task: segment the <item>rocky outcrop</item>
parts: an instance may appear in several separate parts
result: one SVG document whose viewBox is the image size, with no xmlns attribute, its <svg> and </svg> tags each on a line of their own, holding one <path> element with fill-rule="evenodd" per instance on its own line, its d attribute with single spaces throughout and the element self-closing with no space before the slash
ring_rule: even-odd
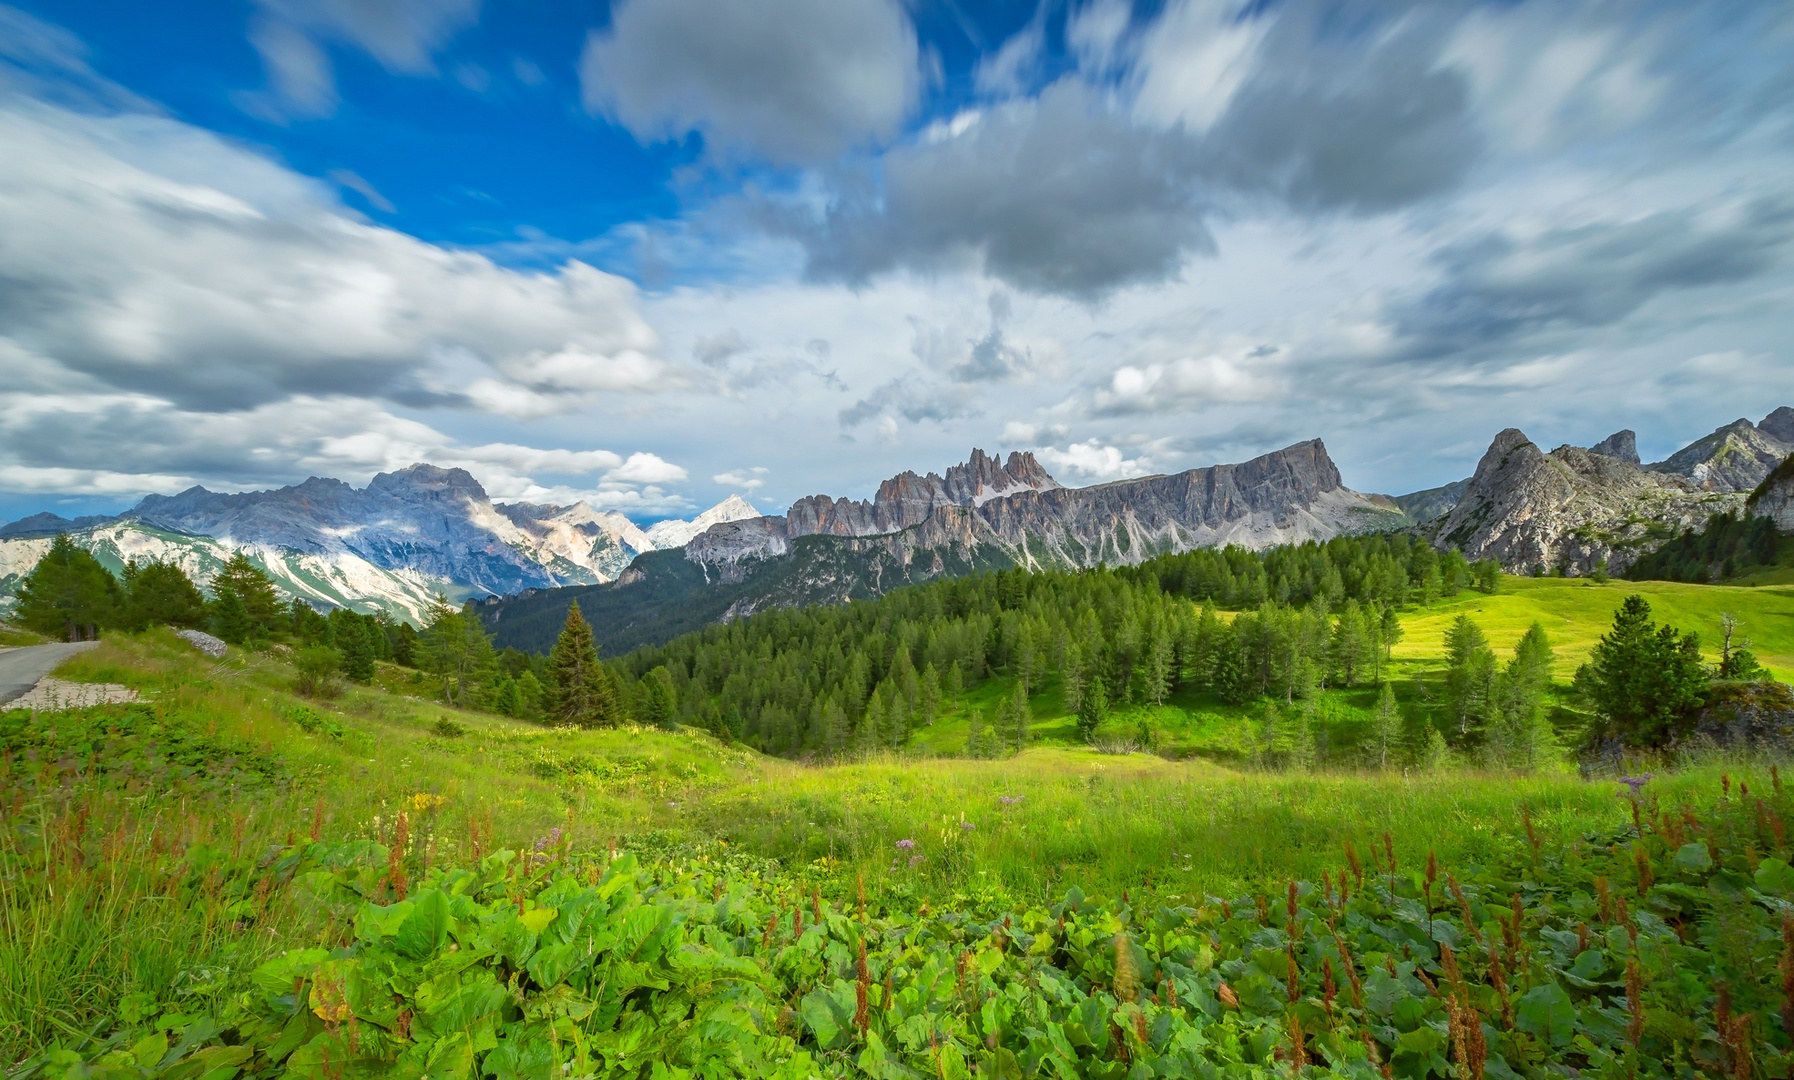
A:
<svg viewBox="0 0 1794 1080">
<path fill-rule="evenodd" d="M 1663 461 L 1649 466 L 1650 470 L 1686 477 L 1702 490 L 1717 492 L 1750 492 L 1794 450 L 1794 442 L 1775 434 L 1794 424 L 1794 414 L 1784 406 L 1764 419 L 1767 428 L 1754 425 L 1742 418 L 1689 445 Z"/>
<path fill-rule="evenodd" d="M 1794 533 L 1794 455 L 1790 455 L 1752 492 L 1747 504 L 1749 514 L 1770 518 L 1780 532 Z"/>
<path fill-rule="evenodd" d="M 1546 454 L 1517 429 L 1508 429 L 1497 435 L 1455 507 L 1430 530 L 1438 544 L 1457 547 L 1470 559 L 1493 558 L 1512 574 L 1558 569 L 1571 574 L 1588 574 L 1604 558 L 1615 572 L 1682 529 L 1702 527 L 1714 512 L 1743 509 L 1743 494 L 1708 490 L 1691 477 L 1648 469 L 1612 456 L 1566 445 Z"/>
<path fill-rule="evenodd" d="M 748 561 L 783 556 L 798 538 L 809 535 L 839 536 L 855 552 L 878 552 L 903 566 L 944 558 L 956 565 L 996 557 L 1009 564 L 1041 568 L 1136 563 L 1157 554 L 1232 544 L 1255 548 L 1401 525 L 1402 513 L 1390 499 L 1350 491 L 1319 440 L 1310 440 L 1246 462 L 1073 489 L 1060 486 L 1029 456 L 1013 454 L 1000 471 L 980 452 L 942 477 L 905 473 L 885 483 L 872 503 L 820 498 L 801 500 L 786 517 L 717 525 L 686 547 L 687 558 L 740 574 Z"/>
<path fill-rule="evenodd" d="M 1784 406 L 1776 409 L 1762 420 L 1757 426 L 1758 431 L 1784 443 L 1794 446 L 1794 408 Z"/>
<path fill-rule="evenodd" d="M 1622 429 L 1591 447 L 1589 452 L 1613 458 L 1636 465 L 1642 464 L 1636 445 L 1636 433 L 1630 429 Z"/>
<path fill-rule="evenodd" d="M 966 462 L 949 468 L 943 476 L 931 472 L 923 476 L 909 470 L 883 482 L 871 502 L 817 495 L 798 500 L 785 515 L 789 537 L 811 535 L 864 536 L 896 532 L 921 524 L 938 508 L 948 506 L 980 506 L 989 500 L 1020 492 L 1052 490 L 1061 487 L 1030 453 L 1012 452 L 1005 463 L 975 448 Z"/>
</svg>

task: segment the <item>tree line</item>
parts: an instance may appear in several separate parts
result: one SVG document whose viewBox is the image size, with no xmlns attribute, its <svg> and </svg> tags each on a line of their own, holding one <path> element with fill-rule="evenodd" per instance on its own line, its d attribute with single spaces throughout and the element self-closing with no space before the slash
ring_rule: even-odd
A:
<svg viewBox="0 0 1794 1080">
<path fill-rule="evenodd" d="M 776 755 L 831 755 L 897 747 L 994 672 L 1014 678 L 1015 688 L 990 717 L 974 716 L 968 753 L 1000 753 L 1027 745 L 1032 717 L 1028 697 L 1055 681 L 1085 736 L 1093 736 L 1113 707 L 1162 701 L 1183 687 L 1211 690 L 1235 704 L 1261 698 L 1293 703 L 1332 686 L 1377 685 L 1402 627 L 1395 611 L 1471 588 L 1493 590 L 1500 574 L 1493 563 L 1474 564 L 1401 535 L 1350 537 L 1254 552 L 1235 547 L 1164 556 L 1133 567 L 1033 573 L 1015 570 L 898 589 L 875 600 L 842 606 L 767 611 L 629 653 L 617 662 L 626 681 L 663 671 L 673 690 L 677 720 L 720 732 Z"/>
</svg>

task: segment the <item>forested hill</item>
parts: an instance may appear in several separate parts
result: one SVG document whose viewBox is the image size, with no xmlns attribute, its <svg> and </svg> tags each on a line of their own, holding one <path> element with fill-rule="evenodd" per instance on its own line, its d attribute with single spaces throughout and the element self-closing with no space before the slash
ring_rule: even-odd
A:
<svg viewBox="0 0 1794 1080">
<path fill-rule="evenodd" d="M 1292 698 L 1333 682 L 1374 678 L 1399 607 L 1480 585 L 1492 589 L 1497 570 L 1396 534 L 1310 543 L 1256 553 L 1237 548 L 1195 551 L 1114 570 L 989 573 L 900 589 L 868 602 L 766 611 L 631 652 L 616 663 L 633 680 L 663 665 L 672 677 L 682 721 L 728 733 L 769 753 L 790 754 L 898 746 L 968 687 L 999 670 L 1025 688 L 1013 711 L 1026 710 L 1026 693 L 1056 680 L 1070 709 L 1097 721 L 1110 702 L 1158 701 L 1181 684 L 1195 684 L 1240 702 L 1261 694 Z M 1215 616 L 1219 607 L 1247 612 L 1227 621 Z"/>
</svg>

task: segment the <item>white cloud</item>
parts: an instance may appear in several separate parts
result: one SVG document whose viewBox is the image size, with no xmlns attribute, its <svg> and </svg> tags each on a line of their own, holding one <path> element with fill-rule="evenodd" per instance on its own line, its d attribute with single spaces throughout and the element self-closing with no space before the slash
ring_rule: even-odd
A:
<svg viewBox="0 0 1794 1080">
<path fill-rule="evenodd" d="M 665 461 L 652 453 L 639 452 L 630 455 L 626 462 L 606 475 L 606 479 L 628 483 L 651 484 L 684 481 L 689 477 L 686 469 Z"/>
<path fill-rule="evenodd" d="M 749 5 L 730 0 L 619 0 L 612 9 L 610 28 L 590 34 L 579 68 L 587 109 L 615 119 L 642 140 L 676 139 L 695 131 L 716 147 L 784 162 L 826 162 L 851 146 L 891 136 L 912 108 L 921 84 L 916 34 L 903 7 L 892 0 L 764 0 Z"/>
<path fill-rule="evenodd" d="M 1152 460 L 1146 456 L 1128 458 L 1118 447 L 1101 443 L 1098 439 L 1093 438 L 1082 443 L 1072 443 L 1064 451 L 1051 447 L 1044 447 L 1035 452 L 1038 459 L 1054 474 L 1067 473 L 1092 481 L 1103 481 L 1141 475 L 1152 471 Z"/>
<path fill-rule="evenodd" d="M 974 84 L 980 93 L 995 96 L 1010 96 L 1027 91 L 1036 76 L 1046 44 L 1044 24 L 1037 19 L 1008 39 L 996 53 L 983 56 L 975 67 Z"/>
<path fill-rule="evenodd" d="M 30 342 L 31 351 L 68 369 L 124 390 L 157 394 L 189 408 L 244 408 L 295 394 L 349 393 L 526 415 L 553 411 L 552 401 L 655 391 L 678 385 L 678 374 L 659 358 L 659 336 L 641 316 L 634 284 L 573 260 L 549 274 L 502 269 L 479 254 L 447 250 L 346 216 L 320 184 L 176 121 L 142 115 L 90 116 L 10 98 L 0 104 L 0 215 L 0 277 L 13 283 L 0 298 L 0 335 Z"/>
<path fill-rule="evenodd" d="M 1258 49 L 1272 23 L 1268 17 L 1246 14 L 1234 0 L 1173 0 L 1141 38 L 1135 70 L 1134 113 L 1142 120 L 1157 125 L 1181 124 L 1191 131 L 1205 131 L 1223 114 L 1254 67 Z M 1087 39 L 1094 45 L 1104 40 L 1103 33 L 1114 33 L 1115 15 L 1109 14 L 1103 22 L 1093 23 Z"/>
<path fill-rule="evenodd" d="M 252 110 L 277 120 L 282 112 L 304 116 L 329 116 L 337 104 L 337 90 L 324 43 L 346 44 L 369 54 L 391 72 L 415 76 L 435 75 L 433 56 L 454 34 L 478 20 L 479 0 L 255 0 L 259 13 L 251 25 L 250 40 L 262 57 L 279 104 L 249 94 L 239 99 Z"/>
<path fill-rule="evenodd" d="M 765 475 L 770 471 L 765 467 L 756 466 L 751 468 L 734 470 L 717 474 L 712 477 L 713 483 L 726 487 L 752 492 L 766 485 Z"/>
<path fill-rule="evenodd" d="M 1210 404 L 1235 404 L 1269 400 L 1283 395 L 1287 387 L 1281 379 L 1253 368 L 1255 358 L 1263 366 L 1263 358 L 1210 356 L 1181 358 L 1166 364 L 1151 364 L 1144 367 L 1125 365 L 1114 370 L 1107 385 L 1093 395 L 1093 410 L 1100 414 L 1179 411 Z"/>
</svg>

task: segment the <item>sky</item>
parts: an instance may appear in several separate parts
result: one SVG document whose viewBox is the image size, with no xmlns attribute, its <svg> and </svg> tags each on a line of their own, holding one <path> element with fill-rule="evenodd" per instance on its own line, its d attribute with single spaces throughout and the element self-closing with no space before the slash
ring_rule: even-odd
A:
<svg viewBox="0 0 1794 1080">
<path fill-rule="evenodd" d="M 1467 476 L 1498 430 L 1517 426 L 1542 445 L 1587 445 L 1629 426 L 1648 462 L 1740 416 L 1756 420 L 1794 396 L 1794 5 L 1525 1 L 1496 3 L 908 0 L 300 0 L 28 0 L 0 6 L 0 517 L 118 511 L 151 491 L 260 489 L 327 475 L 356 483 L 418 461 L 467 468 L 499 501 L 588 502 L 644 521 L 688 515 L 738 492 L 771 513 L 808 494 L 865 497 L 895 472 L 942 470 L 971 451 L 1030 451 L 1068 486 L 1237 461 L 1318 436 L 1353 489 L 1401 494 Z"/>
</svg>

